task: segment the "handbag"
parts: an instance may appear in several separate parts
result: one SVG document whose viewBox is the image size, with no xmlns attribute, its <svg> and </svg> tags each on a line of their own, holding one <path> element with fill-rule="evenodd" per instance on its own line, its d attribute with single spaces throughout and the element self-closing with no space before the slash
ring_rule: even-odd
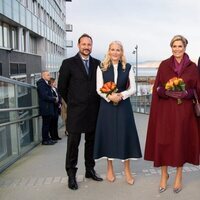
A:
<svg viewBox="0 0 200 200">
<path fill-rule="evenodd" d="M 194 90 L 195 103 L 194 107 L 196 116 L 199 117 L 200 117 L 200 105 L 198 100 L 198 96 L 197 95 L 196 90 Z"/>
</svg>

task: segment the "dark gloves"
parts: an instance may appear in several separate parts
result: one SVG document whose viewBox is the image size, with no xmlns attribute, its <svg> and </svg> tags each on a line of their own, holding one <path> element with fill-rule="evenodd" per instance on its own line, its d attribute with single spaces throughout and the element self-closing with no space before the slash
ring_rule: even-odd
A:
<svg viewBox="0 0 200 200">
<path fill-rule="evenodd" d="M 193 99 L 194 97 L 194 90 L 192 89 L 188 89 L 184 91 L 165 91 L 165 94 L 170 97 L 178 99 Z"/>
<path fill-rule="evenodd" d="M 157 94 L 162 98 L 166 98 L 171 97 L 177 99 L 193 99 L 194 95 L 193 89 L 188 89 L 184 91 L 169 91 L 164 88 L 165 87 L 159 86 L 157 89 Z"/>
<path fill-rule="evenodd" d="M 158 96 L 162 98 L 166 98 L 167 100 L 168 97 L 165 93 L 166 91 L 164 87 L 160 86 L 158 87 L 157 88 L 157 92 Z"/>
<path fill-rule="evenodd" d="M 181 99 L 185 98 L 188 94 L 189 93 L 185 90 L 186 91 L 170 91 L 166 90 L 165 93 L 167 96 L 177 99 Z"/>
<path fill-rule="evenodd" d="M 188 94 L 183 98 L 185 99 L 193 99 L 194 97 L 194 89 L 188 89 L 186 90 Z"/>
</svg>

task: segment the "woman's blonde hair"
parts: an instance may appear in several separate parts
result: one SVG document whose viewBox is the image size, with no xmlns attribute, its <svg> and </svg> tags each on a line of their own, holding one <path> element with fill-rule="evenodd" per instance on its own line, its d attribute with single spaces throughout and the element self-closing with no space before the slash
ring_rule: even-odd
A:
<svg viewBox="0 0 200 200">
<path fill-rule="evenodd" d="M 174 42 L 177 41 L 182 41 L 185 48 L 187 46 L 188 42 L 188 41 L 184 36 L 180 35 L 175 35 L 172 39 L 170 43 L 171 48 L 172 47 Z"/>
<path fill-rule="evenodd" d="M 108 50 L 105 56 L 105 58 L 101 63 L 101 67 L 102 71 L 105 71 L 109 68 L 112 63 L 109 53 L 110 50 L 112 45 L 115 44 L 119 45 L 121 49 L 122 53 L 122 55 L 120 61 L 122 65 L 122 69 L 125 70 L 126 66 L 126 58 L 125 58 L 123 46 L 121 42 L 119 41 L 114 41 L 110 43 L 109 46 Z"/>
</svg>

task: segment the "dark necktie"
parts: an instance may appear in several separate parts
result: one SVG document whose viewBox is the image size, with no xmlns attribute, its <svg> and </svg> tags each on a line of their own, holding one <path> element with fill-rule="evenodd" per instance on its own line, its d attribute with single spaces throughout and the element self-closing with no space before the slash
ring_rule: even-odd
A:
<svg viewBox="0 0 200 200">
<path fill-rule="evenodd" d="M 87 74 L 89 74 L 89 64 L 88 61 L 90 60 L 83 60 Z"/>
</svg>

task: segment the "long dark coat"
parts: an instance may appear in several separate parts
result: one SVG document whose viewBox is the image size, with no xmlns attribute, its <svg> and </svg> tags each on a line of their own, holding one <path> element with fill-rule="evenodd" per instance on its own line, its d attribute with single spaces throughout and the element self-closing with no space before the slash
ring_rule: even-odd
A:
<svg viewBox="0 0 200 200">
<path fill-rule="evenodd" d="M 64 60 L 61 66 L 59 73 L 58 87 L 58 91 L 67 104 L 67 122 L 66 127 L 68 132 L 74 133 L 89 132 L 95 131 L 96 123 L 99 107 L 100 98 L 96 91 L 96 71 L 97 67 L 100 63 L 100 61 L 90 56 L 89 67 L 90 65 L 89 71 L 89 75 L 87 74 L 83 63 L 78 53 L 77 55 L 68 59 Z"/>
<path fill-rule="evenodd" d="M 51 88 L 51 87 L 48 83 L 47 85 L 46 81 L 42 78 L 37 81 L 37 88 L 39 99 L 39 105 L 40 115 L 45 116 L 54 116 L 55 112 L 54 108 L 54 104 L 56 101 L 56 97 L 54 97 Z"/>
<path fill-rule="evenodd" d="M 157 91 L 157 87 L 165 84 L 170 79 L 177 76 L 173 68 L 173 56 L 168 59 L 162 62 L 159 67 L 156 79 L 153 90 L 153 95 L 150 115 L 147 134 L 146 145 L 144 159 L 154 161 L 154 166 L 158 167 L 161 166 L 169 166 L 178 167 L 183 166 L 184 163 L 189 163 L 199 165 L 199 138 L 200 136 L 198 128 L 198 120 L 194 112 L 193 103 L 193 99 L 183 99 L 182 104 L 177 104 L 177 99 L 171 98 L 162 98 L 158 96 Z M 199 76 L 197 66 L 191 61 L 187 66 L 182 69 L 180 76 L 184 81 L 186 85 L 186 89 L 194 89 L 198 90 L 198 86 Z"/>
</svg>

